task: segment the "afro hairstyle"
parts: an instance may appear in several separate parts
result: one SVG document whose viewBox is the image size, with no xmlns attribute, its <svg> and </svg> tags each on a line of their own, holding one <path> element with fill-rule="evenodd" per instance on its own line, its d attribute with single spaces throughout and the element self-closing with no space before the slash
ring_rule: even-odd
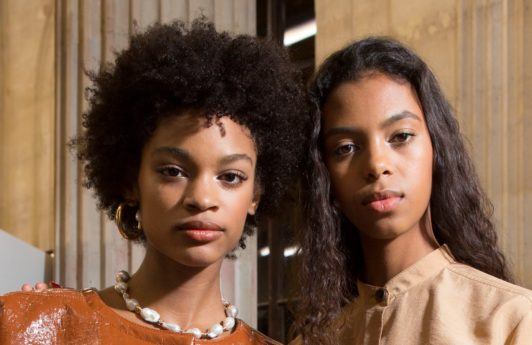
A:
<svg viewBox="0 0 532 345">
<path fill-rule="evenodd" d="M 178 116 L 188 109 L 199 109 L 210 125 L 225 115 L 249 130 L 257 150 L 256 174 L 262 197 L 256 213 L 257 220 L 274 215 L 298 175 L 306 145 L 307 109 L 308 105 L 301 81 L 300 72 L 290 63 L 286 51 L 275 43 L 246 35 L 234 36 L 226 32 L 220 33 L 203 17 L 187 26 L 179 20 L 169 24 L 156 24 L 130 38 L 129 48 L 117 53 L 115 62 L 104 66 L 97 72 L 88 72 L 93 84 L 87 91 L 89 107 L 83 117 L 84 132 L 72 141 L 84 166 L 86 188 L 93 189 L 98 200 L 98 206 L 112 218 L 119 205 L 127 202 L 125 195 L 133 189 L 137 182 L 142 150 L 163 118 L 170 116 Z M 246 236 L 253 233 L 256 221 L 249 216 L 239 245 L 244 248 Z M 134 227 L 134 212 L 124 213 L 123 224 Z"/>
</svg>

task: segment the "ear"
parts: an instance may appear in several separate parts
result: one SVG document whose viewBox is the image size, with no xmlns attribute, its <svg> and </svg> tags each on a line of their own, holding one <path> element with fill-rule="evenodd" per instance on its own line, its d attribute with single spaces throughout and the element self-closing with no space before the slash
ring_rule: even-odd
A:
<svg viewBox="0 0 532 345">
<path fill-rule="evenodd" d="M 261 193 L 261 191 L 259 187 L 255 187 L 253 198 L 249 208 L 248 209 L 248 214 L 253 216 L 253 214 L 254 216 L 259 205 Z"/>
</svg>

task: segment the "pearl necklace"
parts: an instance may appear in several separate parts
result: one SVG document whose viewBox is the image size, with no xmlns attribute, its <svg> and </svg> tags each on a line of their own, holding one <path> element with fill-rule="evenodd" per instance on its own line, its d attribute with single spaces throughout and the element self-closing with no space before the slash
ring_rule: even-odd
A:
<svg viewBox="0 0 532 345">
<path fill-rule="evenodd" d="M 182 330 L 179 325 L 165 322 L 161 320 L 158 312 L 150 308 L 142 308 L 137 300 L 129 297 L 128 290 L 128 285 L 127 283 L 130 279 L 130 274 L 123 270 L 116 273 L 116 283 L 113 288 L 122 296 L 126 304 L 127 309 L 137 314 L 145 321 L 176 333 L 181 333 L 191 334 L 196 338 L 200 339 L 201 338 L 212 339 L 217 337 L 225 331 L 231 331 L 234 327 L 236 323 L 236 318 L 238 314 L 238 309 L 234 306 L 222 299 L 222 302 L 224 306 L 226 317 L 222 322 L 212 325 L 209 329 L 204 332 L 197 328 Z"/>
</svg>

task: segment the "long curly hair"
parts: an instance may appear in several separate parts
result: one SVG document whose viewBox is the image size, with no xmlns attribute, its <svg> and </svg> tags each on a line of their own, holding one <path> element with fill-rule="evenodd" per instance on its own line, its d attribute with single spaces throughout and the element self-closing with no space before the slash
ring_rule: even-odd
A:
<svg viewBox="0 0 532 345">
<path fill-rule="evenodd" d="M 179 20 L 168 24 L 156 24 L 132 37 L 128 48 L 118 53 L 114 62 L 89 75 L 94 83 L 88 90 L 89 109 L 83 116 L 83 132 L 72 142 L 84 166 L 86 187 L 93 189 L 98 200 L 98 206 L 112 218 L 119 205 L 126 202 L 125 196 L 137 183 L 142 150 L 163 118 L 177 116 L 190 109 L 199 109 L 198 115 L 206 118 L 209 124 L 219 124 L 219 117 L 227 116 L 250 131 L 257 150 L 257 178 L 262 194 L 256 217 L 260 219 L 275 214 L 301 167 L 303 151 L 306 146 L 307 103 L 299 71 L 290 62 L 286 51 L 275 43 L 246 35 L 235 36 L 225 32 L 217 32 L 213 24 L 201 17 L 188 26 Z M 255 218 L 247 220 L 240 246 L 245 247 L 245 237 L 253 233 Z M 123 221 L 130 229 L 135 226 L 134 212 L 129 211 Z"/>
<path fill-rule="evenodd" d="M 493 206 L 483 191 L 452 110 L 429 67 L 415 54 L 401 44 L 391 39 L 370 37 L 356 42 L 333 54 L 322 64 L 310 86 L 313 128 L 306 176 L 304 180 L 306 195 L 304 207 L 307 222 L 300 230 L 298 235 L 301 247 L 300 286 L 298 308 L 294 325 L 297 333 L 301 334 L 304 344 L 333 344 L 336 331 L 332 326 L 334 320 L 344 305 L 358 295 L 356 281 L 363 266 L 360 242 L 357 229 L 342 214 L 334 204 L 331 191 L 331 181 L 323 160 L 321 146 L 321 111 L 331 92 L 343 82 L 357 80 L 371 72 L 378 72 L 409 82 L 417 92 L 424 113 L 434 152 L 432 192 L 430 200 L 430 207 L 434 234 L 440 244 L 447 244 L 458 261 L 507 281 L 512 280 L 503 255 L 497 245 L 497 236 L 492 220 Z"/>
</svg>

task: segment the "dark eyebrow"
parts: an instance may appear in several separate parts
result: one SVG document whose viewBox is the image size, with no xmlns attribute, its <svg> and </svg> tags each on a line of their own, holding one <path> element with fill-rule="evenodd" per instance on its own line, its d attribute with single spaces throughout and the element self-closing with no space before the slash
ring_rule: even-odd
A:
<svg viewBox="0 0 532 345">
<path fill-rule="evenodd" d="M 341 134 L 346 135 L 355 135 L 360 133 L 359 130 L 354 127 L 350 127 L 344 126 L 342 127 L 335 127 L 330 129 L 326 131 L 324 135 L 324 139 L 327 139 L 328 137 Z"/>
<path fill-rule="evenodd" d="M 389 126 L 396 122 L 406 118 L 411 118 L 421 122 L 422 121 L 418 115 L 406 110 L 402 112 L 391 116 L 382 122 L 380 125 L 381 129 Z M 356 127 L 348 126 L 338 127 L 332 128 L 326 131 L 324 135 L 324 140 L 331 136 L 342 134 L 343 135 L 355 136 L 361 133 Z"/>
<path fill-rule="evenodd" d="M 406 118 L 411 118 L 416 120 L 422 122 L 422 121 L 419 116 L 409 111 L 405 110 L 400 113 L 396 114 L 395 114 L 391 116 L 382 122 L 380 126 L 382 128 L 388 127 L 394 123 L 398 121 L 402 120 Z"/>
<path fill-rule="evenodd" d="M 189 152 L 183 149 L 175 147 L 160 147 L 155 150 L 155 153 L 166 153 L 171 155 L 178 159 L 188 162 L 192 162 L 193 160 Z M 239 160 L 244 160 L 249 161 L 250 164 L 254 164 L 252 158 L 245 154 L 232 154 L 223 157 L 219 161 L 219 165 L 226 165 Z"/>
<path fill-rule="evenodd" d="M 222 165 L 226 165 L 239 160 L 244 160 L 249 161 L 250 164 L 253 164 L 253 162 L 252 158 L 245 154 L 230 154 L 232 155 L 228 155 L 220 159 L 219 164 Z"/>
<path fill-rule="evenodd" d="M 166 153 L 171 155 L 177 158 L 185 161 L 190 162 L 192 161 L 191 156 L 189 152 L 183 149 L 175 147 L 160 147 L 155 150 L 155 153 Z"/>
</svg>

